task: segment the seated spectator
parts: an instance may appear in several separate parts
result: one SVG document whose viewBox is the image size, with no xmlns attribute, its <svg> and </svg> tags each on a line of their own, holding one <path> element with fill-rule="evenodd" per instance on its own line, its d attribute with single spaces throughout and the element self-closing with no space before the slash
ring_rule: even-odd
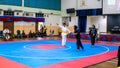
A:
<svg viewBox="0 0 120 68">
<path fill-rule="evenodd" d="M 43 32 L 41 30 L 39 33 L 39 37 L 43 37 Z"/>
<path fill-rule="evenodd" d="M 4 37 L 3 36 L 3 31 L 0 31 L 0 38 Z"/>
<path fill-rule="evenodd" d="M 38 33 L 38 37 L 42 37 L 42 32 L 39 31 Z"/>
<path fill-rule="evenodd" d="M 39 33 L 38 30 L 35 34 L 35 37 L 39 37 Z"/>
<path fill-rule="evenodd" d="M 29 35 L 29 38 L 32 38 L 32 31 L 30 30 L 28 37 Z"/>
<path fill-rule="evenodd" d="M 6 40 L 9 40 L 10 38 L 10 31 L 6 26 L 5 29 L 3 31 L 3 35 Z"/>
<path fill-rule="evenodd" d="M 23 29 L 22 33 L 22 37 L 23 39 L 27 37 Z"/>
<path fill-rule="evenodd" d="M 32 37 L 35 37 L 35 32 L 33 32 L 32 35 Z"/>
<path fill-rule="evenodd" d="M 21 39 L 22 35 L 21 37 L 21 31 L 19 30 L 17 30 L 17 38 L 20 39 Z"/>
</svg>

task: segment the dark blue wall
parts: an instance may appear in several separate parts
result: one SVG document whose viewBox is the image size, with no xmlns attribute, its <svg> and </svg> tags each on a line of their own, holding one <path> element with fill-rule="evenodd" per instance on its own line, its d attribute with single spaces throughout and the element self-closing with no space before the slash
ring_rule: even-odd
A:
<svg viewBox="0 0 120 68">
<path fill-rule="evenodd" d="M 98 15 L 102 15 L 102 9 L 85 9 L 83 10 L 76 10 L 77 16 L 93 16 L 96 15 L 94 16 Z"/>
</svg>

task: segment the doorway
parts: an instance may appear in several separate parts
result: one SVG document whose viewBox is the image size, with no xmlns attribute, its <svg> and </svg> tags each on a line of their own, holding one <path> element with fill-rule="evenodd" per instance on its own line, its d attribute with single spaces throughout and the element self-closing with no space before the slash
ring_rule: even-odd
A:
<svg viewBox="0 0 120 68">
<path fill-rule="evenodd" d="M 3 30 L 4 30 L 6 26 L 11 32 L 11 35 L 15 34 L 14 33 L 14 22 L 4 22 L 3 25 Z"/>
</svg>

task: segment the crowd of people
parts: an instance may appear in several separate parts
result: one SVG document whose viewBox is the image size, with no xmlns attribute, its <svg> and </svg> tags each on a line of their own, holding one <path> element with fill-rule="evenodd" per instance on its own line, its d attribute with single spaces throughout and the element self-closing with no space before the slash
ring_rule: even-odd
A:
<svg viewBox="0 0 120 68">
<path fill-rule="evenodd" d="M 44 26 L 38 31 L 34 32 L 33 33 L 30 29 L 29 34 L 28 33 L 27 35 L 23 29 L 22 32 L 19 30 L 16 31 L 16 33 L 18 34 L 14 35 L 11 35 L 11 31 L 6 27 L 4 28 L 3 33 L 3 37 L 2 38 L 6 40 L 11 40 L 9 39 L 13 38 L 13 37 L 14 36 L 14 38 L 20 39 L 30 38 L 41 37 L 46 37 L 47 36 L 46 31 L 47 31 L 47 27 L 45 26 Z"/>
<path fill-rule="evenodd" d="M 16 38 L 20 39 L 21 38 L 29 38 L 42 37 L 46 37 L 47 36 L 46 32 L 47 28 L 46 26 L 42 27 L 39 31 L 33 32 L 30 30 L 28 35 L 25 34 L 24 29 L 21 34 L 20 30 L 17 30 L 17 33 Z"/>
</svg>

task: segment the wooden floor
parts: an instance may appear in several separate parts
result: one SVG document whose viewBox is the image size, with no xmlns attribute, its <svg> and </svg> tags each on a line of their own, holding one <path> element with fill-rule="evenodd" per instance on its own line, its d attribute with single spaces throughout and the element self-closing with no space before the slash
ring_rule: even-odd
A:
<svg viewBox="0 0 120 68">
<path fill-rule="evenodd" d="M 116 58 L 111 60 L 110 60 L 97 64 L 91 66 L 85 67 L 88 68 L 117 68 L 117 63 L 118 59 Z M 28 39 L 14 39 L 19 41 L 22 40 L 36 40 L 36 38 L 31 38 L 33 39 L 26 38 Z M 112 43 L 110 42 L 104 42 L 107 43 Z M 55 37 L 54 39 L 59 39 Z M 1 43 L 3 40 L 0 40 Z M 49 39 L 49 38 L 50 37 L 46 38 Z M 82 41 L 83 41 L 83 40 L 82 39 Z M 117 43 L 118 43 L 118 42 L 117 41 Z"/>
<path fill-rule="evenodd" d="M 94 65 L 87 67 L 85 68 L 117 68 L 117 60 L 118 62 L 117 58 L 115 59 L 114 59 L 107 61 Z"/>
</svg>

